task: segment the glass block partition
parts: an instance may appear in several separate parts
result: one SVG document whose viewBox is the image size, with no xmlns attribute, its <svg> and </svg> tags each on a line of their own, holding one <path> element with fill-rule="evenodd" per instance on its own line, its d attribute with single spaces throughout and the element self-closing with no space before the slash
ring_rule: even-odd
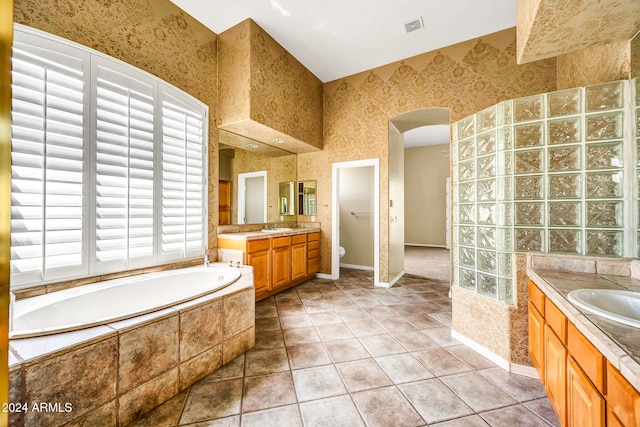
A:
<svg viewBox="0 0 640 427">
<path fill-rule="evenodd" d="M 640 104 L 640 82 L 620 81 L 555 92 L 502 102 L 454 124 L 453 129 L 454 255 L 454 284 L 500 301 L 513 302 L 513 281 L 512 252 L 534 251 L 605 256 L 640 256 L 636 243 L 640 238 L 640 227 L 637 223 L 636 203 L 640 179 L 640 165 L 637 152 L 640 146 L 640 108 L 635 109 L 634 120 L 630 120 L 631 109 Z M 624 124 L 635 122 L 636 144 L 630 127 Z"/>
</svg>

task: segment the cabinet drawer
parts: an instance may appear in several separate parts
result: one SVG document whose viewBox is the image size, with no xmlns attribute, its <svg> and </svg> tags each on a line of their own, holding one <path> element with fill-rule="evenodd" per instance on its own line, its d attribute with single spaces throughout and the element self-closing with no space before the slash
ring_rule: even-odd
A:
<svg viewBox="0 0 640 427">
<path fill-rule="evenodd" d="M 309 259 L 307 265 L 307 273 L 308 275 L 316 273 L 320 271 L 320 258 L 316 258 L 312 259 Z"/>
<path fill-rule="evenodd" d="M 320 245 L 320 242 L 318 241 L 309 241 L 308 243 L 308 247 L 310 250 L 315 249 L 319 249 Z"/>
<path fill-rule="evenodd" d="M 600 352 L 578 331 L 572 323 L 569 323 L 567 330 L 567 343 L 569 352 L 583 370 L 586 375 L 600 392 L 604 394 L 604 372 L 606 368 L 604 364 L 604 358 Z"/>
<path fill-rule="evenodd" d="M 268 239 L 261 239 L 259 240 L 248 240 L 246 244 L 246 249 L 248 254 L 269 250 L 270 248 L 270 240 Z"/>
<path fill-rule="evenodd" d="M 545 321 L 553 330 L 561 341 L 566 345 L 567 340 L 566 337 L 567 320 L 563 313 L 558 309 L 556 305 L 551 302 L 548 298 L 545 298 Z"/>
<path fill-rule="evenodd" d="M 319 258 L 320 256 L 320 252 L 317 248 L 316 250 L 308 250 L 308 259 L 312 259 Z"/>
<path fill-rule="evenodd" d="M 544 304 L 545 296 L 539 288 L 535 285 L 533 281 L 529 280 L 528 294 L 530 300 L 538 310 L 543 317 L 545 317 Z"/>
<path fill-rule="evenodd" d="M 289 246 L 291 245 L 291 237 L 286 236 L 288 237 L 283 237 L 273 238 L 272 241 L 272 248 L 277 248 Z"/>
<path fill-rule="evenodd" d="M 307 235 L 307 239 L 309 242 L 314 241 L 319 241 L 320 239 L 320 234 L 319 232 L 316 232 L 312 233 L 308 233 Z"/>
<path fill-rule="evenodd" d="M 297 235 L 291 236 L 291 241 L 292 245 L 303 243 L 306 243 L 307 239 L 307 236 L 303 234 L 301 235 Z"/>
<path fill-rule="evenodd" d="M 611 364 L 607 363 L 607 401 L 608 409 L 613 412 L 618 421 L 623 425 L 630 426 L 637 426 L 640 422 L 640 394 Z"/>
</svg>

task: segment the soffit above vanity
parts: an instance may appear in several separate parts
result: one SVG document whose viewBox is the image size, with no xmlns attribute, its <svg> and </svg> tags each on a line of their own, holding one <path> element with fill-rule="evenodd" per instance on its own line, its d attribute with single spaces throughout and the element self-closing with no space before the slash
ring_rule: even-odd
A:
<svg viewBox="0 0 640 427">
<path fill-rule="evenodd" d="M 254 22 L 248 19 L 220 34 L 218 40 L 219 101 L 218 114 L 218 128 L 226 130 L 295 153 L 302 153 L 322 150 L 322 142 L 323 90 L 321 81 L 308 70 Z"/>
<path fill-rule="evenodd" d="M 555 0 L 518 0 L 517 7 L 517 62 L 521 64 L 579 51 L 598 45 L 631 40 L 640 28 L 640 0 L 604 0 L 596 1 L 574 0 L 559 1 Z"/>
</svg>

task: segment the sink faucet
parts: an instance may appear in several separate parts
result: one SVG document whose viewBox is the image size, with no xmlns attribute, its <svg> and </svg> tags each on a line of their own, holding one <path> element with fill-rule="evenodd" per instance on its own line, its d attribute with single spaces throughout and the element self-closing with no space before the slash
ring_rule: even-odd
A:
<svg viewBox="0 0 640 427">
<path fill-rule="evenodd" d="M 209 255 L 205 254 L 204 257 L 204 266 L 209 267 L 210 263 L 210 260 Z"/>
</svg>

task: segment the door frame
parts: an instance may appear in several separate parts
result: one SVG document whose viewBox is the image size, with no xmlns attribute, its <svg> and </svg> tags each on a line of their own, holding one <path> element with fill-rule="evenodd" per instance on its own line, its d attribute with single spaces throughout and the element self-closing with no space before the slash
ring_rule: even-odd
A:
<svg viewBox="0 0 640 427">
<path fill-rule="evenodd" d="M 360 167 L 374 167 L 374 202 L 373 217 L 374 239 L 374 286 L 380 286 L 380 158 L 369 159 L 332 163 L 332 228 L 331 273 L 331 279 L 335 280 L 339 279 L 340 272 L 339 257 L 340 223 L 339 189 L 340 169 Z"/>
<path fill-rule="evenodd" d="M 246 192 L 246 180 L 250 178 L 262 177 L 264 186 L 264 198 L 263 203 L 264 209 L 263 222 L 267 224 L 267 170 L 262 171 L 243 173 L 238 173 L 238 224 L 246 224 L 245 220 Z"/>
</svg>

